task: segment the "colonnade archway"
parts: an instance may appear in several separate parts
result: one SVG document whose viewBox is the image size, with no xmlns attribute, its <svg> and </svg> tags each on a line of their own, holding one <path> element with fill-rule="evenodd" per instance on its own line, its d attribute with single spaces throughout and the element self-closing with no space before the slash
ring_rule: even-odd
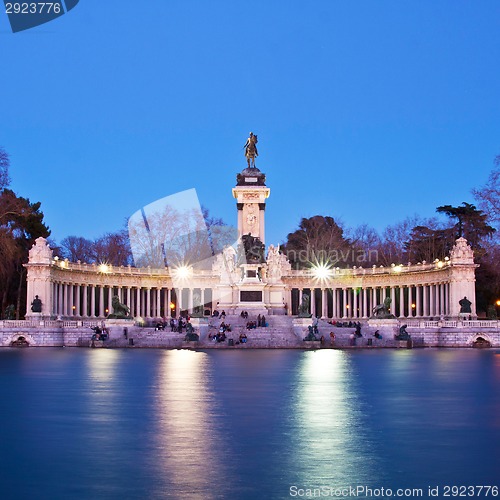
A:
<svg viewBox="0 0 500 500">
<path fill-rule="evenodd" d="M 297 315 L 304 294 L 309 296 L 309 313 L 323 318 L 344 319 L 365 319 L 370 317 L 375 306 L 383 303 L 387 296 L 391 298 L 390 313 L 399 318 L 407 318 L 411 317 L 428 318 L 446 316 L 450 315 L 450 284 L 445 282 L 416 285 L 405 285 L 378 287 L 305 288 L 299 287 L 290 288 L 288 292 L 292 315 Z"/>
<path fill-rule="evenodd" d="M 112 298 L 117 295 L 120 302 L 129 306 L 131 317 L 154 318 L 164 318 L 176 315 L 185 310 L 191 314 L 198 313 L 202 315 L 211 314 L 213 307 L 213 293 L 212 288 L 182 288 L 119 286 L 92 284 L 78 284 L 63 282 L 53 282 L 51 286 L 52 292 L 52 314 L 61 317 L 92 318 L 104 318 L 113 312 Z"/>
</svg>

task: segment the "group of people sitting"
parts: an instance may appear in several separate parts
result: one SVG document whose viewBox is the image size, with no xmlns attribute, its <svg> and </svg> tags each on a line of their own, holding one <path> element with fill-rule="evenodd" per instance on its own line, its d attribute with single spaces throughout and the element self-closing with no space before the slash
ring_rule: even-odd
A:
<svg viewBox="0 0 500 500">
<path fill-rule="evenodd" d="M 260 313 L 257 318 L 257 321 L 248 321 L 246 325 L 247 330 L 254 329 L 255 329 L 259 327 L 267 327 L 269 323 L 267 323 L 264 315 L 261 316 Z"/>
<path fill-rule="evenodd" d="M 177 332 L 182 333 L 183 329 L 187 328 L 187 325 L 190 324 L 190 319 L 191 318 L 182 316 L 177 319 L 178 318 L 171 318 L 170 321 L 170 326 L 171 332 Z"/>
<path fill-rule="evenodd" d="M 212 340 L 215 342 L 222 342 L 226 341 L 226 337 L 227 339 L 225 332 L 217 332 L 215 335 L 210 332 L 207 339 Z"/>
<path fill-rule="evenodd" d="M 231 332 L 231 325 L 229 324 L 227 324 L 223 321 L 222 321 L 219 327 L 219 333 Z"/>
<path fill-rule="evenodd" d="M 225 319 L 226 314 L 224 310 L 222 310 L 219 314 L 219 311 L 215 309 L 212 314 L 212 317 L 217 318 Z"/>
<path fill-rule="evenodd" d="M 361 324 L 358 322 L 352 321 L 344 322 L 332 320 L 328 322 L 328 323 L 332 325 L 332 326 L 349 328 L 358 327 L 356 326 Z"/>
<path fill-rule="evenodd" d="M 91 328 L 94 332 L 91 339 L 94 341 L 95 340 L 101 340 L 103 341 L 108 339 L 109 337 L 109 333 L 106 329 L 105 327 L 100 328 L 99 326 L 96 326 Z"/>
<path fill-rule="evenodd" d="M 248 312 L 246 311 L 241 311 L 240 316 L 244 319 L 248 319 Z"/>
</svg>

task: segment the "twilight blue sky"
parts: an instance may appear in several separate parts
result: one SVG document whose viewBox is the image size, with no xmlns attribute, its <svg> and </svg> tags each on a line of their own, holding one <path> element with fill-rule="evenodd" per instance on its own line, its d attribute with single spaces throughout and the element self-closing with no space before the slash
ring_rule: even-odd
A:
<svg viewBox="0 0 500 500">
<path fill-rule="evenodd" d="M 481 0 L 404 1 L 276 0 L 256 1 L 200 0 L 82 0 L 74 10 L 49 24 L 12 35 L 5 13 L 0 12 L 0 144 L 12 154 L 12 188 L 21 195 L 40 202 L 56 241 L 72 234 L 93 238 L 122 227 L 127 216 L 156 199 L 194 186 L 202 203 L 231 225 L 236 223 L 235 200 L 230 196 L 236 173 L 246 166 L 242 147 L 250 130 L 259 135 L 258 167 L 266 173 L 271 192 L 267 213 L 267 243 L 280 243 L 303 216 L 330 215 L 350 226 L 368 223 L 379 229 L 416 213 L 432 217 L 438 205 L 473 201 L 470 189 L 484 184 L 500 146 L 500 2 Z"/>
</svg>

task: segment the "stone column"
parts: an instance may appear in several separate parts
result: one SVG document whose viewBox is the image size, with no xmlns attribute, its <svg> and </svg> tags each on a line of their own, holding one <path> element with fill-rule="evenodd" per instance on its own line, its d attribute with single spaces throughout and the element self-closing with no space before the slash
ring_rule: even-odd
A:
<svg viewBox="0 0 500 500">
<path fill-rule="evenodd" d="M 159 287 L 157 288 L 156 299 L 156 315 L 159 319 L 161 316 L 161 287 Z"/>
<path fill-rule="evenodd" d="M 149 288 L 146 288 L 146 312 L 145 317 L 147 318 L 151 317 L 151 288 L 147 287 Z"/>
<path fill-rule="evenodd" d="M 82 316 L 84 317 L 88 317 L 88 285 L 86 284 L 84 285 L 83 286 L 83 312 Z"/>
<path fill-rule="evenodd" d="M 137 287 L 136 292 L 136 304 L 137 316 L 142 317 L 143 317 L 142 310 L 142 296 L 141 298 L 142 293 L 142 289 L 141 287 Z"/>
<path fill-rule="evenodd" d="M 352 289 L 353 295 L 353 301 L 352 314 L 354 318 L 358 318 L 358 298 L 357 289 L 355 288 Z"/>
<path fill-rule="evenodd" d="M 104 317 L 104 288 L 103 286 L 99 286 L 98 291 L 99 289 L 99 306 L 98 317 Z"/>
<path fill-rule="evenodd" d="M 75 284 L 75 294 L 74 301 L 75 309 L 73 310 L 75 316 L 80 317 L 81 313 L 80 307 L 81 293 L 81 285 L 77 284 L 76 286 Z"/>
<path fill-rule="evenodd" d="M 181 310 L 182 311 L 184 306 L 183 301 L 183 289 L 181 288 L 178 289 L 177 298 L 178 311 L 179 315 Z"/>
<path fill-rule="evenodd" d="M 396 302 L 395 295 L 395 288 L 396 287 L 392 286 L 390 288 L 390 294 L 391 302 L 390 309 L 390 313 L 394 315 L 395 316 L 396 309 L 396 305 L 395 300 Z"/>
<path fill-rule="evenodd" d="M 193 310 L 193 288 L 189 288 L 188 293 L 188 313 L 191 314 L 192 314 Z"/>
<path fill-rule="evenodd" d="M 70 284 L 66 284 L 66 316 L 72 316 L 73 294 L 72 285 Z"/>
<path fill-rule="evenodd" d="M 133 314 L 131 304 L 131 286 L 127 286 L 126 299 L 126 304 L 129 308 L 131 317 Z"/>
<path fill-rule="evenodd" d="M 299 288 L 298 305 L 299 313 L 300 311 L 300 305 L 302 304 L 303 294 L 303 289 L 301 288 Z"/>
<path fill-rule="evenodd" d="M 63 294 L 64 292 L 62 283 L 59 283 L 58 286 L 59 287 L 58 292 L 58 309 L 57 314 L 61 316 L 64 314 L 63 306 L 64 302 Z"/>
<path fill-rule="evenodd" d="M 413 303 L 412 296 L 412 287 L 410 284 L 408 287 L 408 298 L 407 296 L 408 302 L 408 317 L 412 317 L 413 316 L 413 312 L 412 303 Z"/>
<path fill-rule="evenodd" d="M 96 293 L 96 286 L 92 284 L 91 286 L 90 284 L 90 308 L 91 308 L 89 316 L 92 318 L 96 317 L 95 309 L 96 309 L 95 305 Z"/>
<path fill-rule="evenodd" d="M 166 303 L 165 310 L 167 311 L 166 315 L 169 317 L 171 317 L 171 311 L 172 311 L 170 307 L 171 300 L 171 291 L 168 287 L 165 291 L 165 299 Z"/>
<path fill-rule="evenodd" d="M 422 316 L 421 305 L 421 297 L 422 287 L 421 285 L 417 285 L 416 288 L 416 317 L 420 317 Z"/>
<path fill-rule="evenodd" d="M 362 289 L 363 293 L 363 312 L 362 316 L 363 318 L 367 318 L 368 316 L 368 310 L 367 293 L 367 289 L 365 288 Z"/>
<path fill-rule="evenodd" d="M 430 316 L 435 316 L 435 293 L 434 284 L 432 284 L 431 283 L 429 293 L 430 291 L 429 308 L 429 312 Z"/>
<path fill-rule="evenodd" d="M 399 303 L 400 301 L 399 307 L 400 305 L 400 310 L 399 317 L 401 318 L 405 316 L 404 312 L 404 287 L 402 284 L 400 287 L 400 298 Z"/>
<path fill-rule="evenodd" d="M 428 318 L 429 314 L 429 289 L 427 284 L 423 286 L 423 316 Z"/>
<path fill-rule="evenodd" d="M 343 303 L 342 306 L 342 318 L 346 318 L 347 316 L 347 291 L 344 287 L 342 290 Z"/>
<path fill-rule="evenodd" d="M 322 318 L 327 318 L 328 314 L 327 299 L 327 290 L 323 288 L 321 290 L 321 298 L 322 314 Z"/>
<path fill-rule="evenodd" d="M 111 314 L 113 311 L 112 304 L 113 288 L 114 287 L 110 286 L 108 288 L 108 305 L 107 310 L 108 308 L 108 314 Z"/>
<path fill-rule="evenodd" d="M 311 308 L 310 312 L 313 317 L 317 316 L 316 315 L 316 305 L 315 294 L 315 290 L 314 288 L 310 288 L 310 308 Z"/>
</svg>

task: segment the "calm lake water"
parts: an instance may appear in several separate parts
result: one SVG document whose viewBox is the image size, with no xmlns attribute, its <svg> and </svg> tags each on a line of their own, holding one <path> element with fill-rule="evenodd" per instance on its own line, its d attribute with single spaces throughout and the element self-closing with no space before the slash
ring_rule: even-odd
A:
<svg viewBox="0 0 500 500">
<path fill-rule="evenodd" d="M 328 350 L 309 352 L 290 350 L 212 350 L 207 352 L 125 349 L 121 350 L 62 348 L 23 349 L 0 349 L 0 496 L 4 499 L 135 499 L 160 498 L 283 499 L 297 488 L 367 486 L 374 488 L 423 488 L 426 498 L 429 485 L 500 485 L 500 350 Z"/>
</svg>

